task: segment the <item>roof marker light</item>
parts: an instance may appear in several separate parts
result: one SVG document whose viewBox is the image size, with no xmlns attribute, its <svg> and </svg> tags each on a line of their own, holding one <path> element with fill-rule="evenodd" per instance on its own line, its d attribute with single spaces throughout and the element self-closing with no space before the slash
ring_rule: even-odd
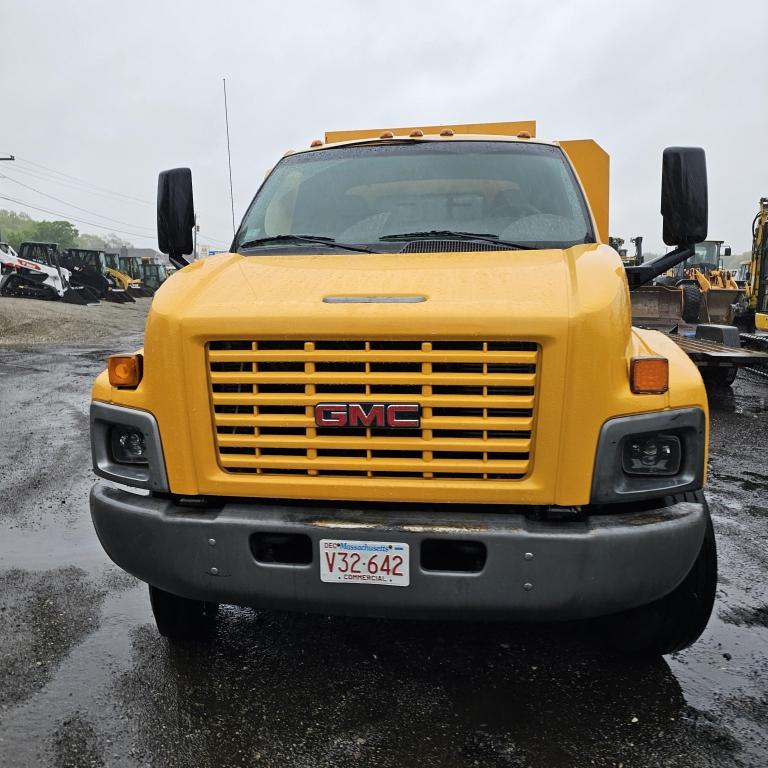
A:
<svg viewBox="0 0 768 768">
<path fill-rule="evenodd" d="M 310 148 L 318 147 L 323 145 L 323 144 L 322 140 L 318 139 L 314 139 L 310 144 Z"/>
<path fill-rule="evenodd" d="M 523 139 L 529 139 L 531 138 L 531 134 L 527 131 L 521 131 L 517 133 L 517 137 Z"/>
<path fill-rule="evenodd" d="M 440 132 L 440 136 L 452 136 L 454 135 L 454 131 L 450 128 L 446 128 Z"/>
<path fill-rule="evenodd" d="M 394 138 L 394 135 L 392 131 L 386 131 L 381 134 L 379 138 L 384 139 L 389 139 Z"/>
<path fill-rule="evenodd" d="M 411 137 L 423 137 L 424 135 L 423 131 L 419 129 L 417 129 L 412 131 L 409 135 Z"/>
</svg>

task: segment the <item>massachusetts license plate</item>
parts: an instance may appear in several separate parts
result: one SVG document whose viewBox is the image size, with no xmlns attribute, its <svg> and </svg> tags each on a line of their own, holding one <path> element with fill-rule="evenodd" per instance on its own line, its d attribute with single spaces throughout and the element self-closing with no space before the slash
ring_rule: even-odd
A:
<svg viewBox="0 0 768 768">
<path fill-rule="evenodd" d="M 343 540 L 329 540 L 325 539 L 320 541 L 320 569 L 321 581 L 325 582 L 359 584 L 374 584 L 386 586 L 409 586 L 409 545 L 404 543 Z"/>
</svg>

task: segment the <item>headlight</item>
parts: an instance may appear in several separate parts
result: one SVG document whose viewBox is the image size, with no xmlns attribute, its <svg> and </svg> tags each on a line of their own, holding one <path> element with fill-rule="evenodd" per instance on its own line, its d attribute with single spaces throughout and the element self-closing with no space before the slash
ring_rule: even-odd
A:
<svg viewBox="0 0 768 768">
<path fill-rule="evenodd" d="M 158 424 L 154 416 L 146 411 L 94 401 L 91 404 L 91 444 L 94 469 L 97 475 L 112 481 L 157 492 L 168 492 L 168 483 Z"/>
<path fill-rule="evenodd" d="M 128 426 L 116 425 L 110 429 L 110 444 L 112 456 L 117 463 L 148 465 L 147 444 L 144 435 L 140 430 Z"/>
<path fill-rule="evenodd" d="M 697 490 L 703 485 L 706 444 L 705 414 L 701 408 L 689 407 L 613 418 L 604 423 L 599 438 L 592 481 L 591 504 L 604 504 L 661 498 L 668 495 Z"/>
<path fill-rule="evenodd" d="M 655 434 L 645 435 L 635 435 L 624 439 L 622 453 L 622 470 L 629 475 L 640 475 L 673 476 L 679 472 L 682 454 L 680 439 L 676 435 Z"/>
</svg>

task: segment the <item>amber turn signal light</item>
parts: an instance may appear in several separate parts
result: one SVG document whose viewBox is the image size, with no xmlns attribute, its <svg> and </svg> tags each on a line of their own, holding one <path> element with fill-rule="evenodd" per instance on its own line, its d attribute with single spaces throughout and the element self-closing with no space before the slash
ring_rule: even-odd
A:
<svg viewBox="0 0 768 768">
<path fill-rule="evenodd" d="M 640 394 L 660 394 L 666 392 L 669 386 L 669 380 L 668 359 L 661 357 L 632 357 L 630 367 L 630 386 L 633 393 Z"/>
<path fill-rule="evenodd" d="M 112 386 L 121 387 L 136 387 L 140 383 L 142 376 L 142 355 L 138 354 L 133 354 L 129 355 L 113 355 L 108 358 L 108 371 L 109 381 Z"/>
</svg>

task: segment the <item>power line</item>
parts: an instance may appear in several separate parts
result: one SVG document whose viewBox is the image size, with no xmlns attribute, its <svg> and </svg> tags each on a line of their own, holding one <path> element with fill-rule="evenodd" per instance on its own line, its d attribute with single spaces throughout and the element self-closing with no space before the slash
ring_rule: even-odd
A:
<svg viewBox="0 0 768 768">
<path fill-rule="evenodd" d="M 227 241 L 220 240 L 209 236 L 204 233 L 200 232 L 201 237 L 215 244 L 226 245 L 228 248 L 229 244 Z"/>
<path fill-rule="evenodd" d="M 153 240 L 154 238 L 140 233 L 132 232 L 106 226 L 93 222 L 73 217 L 68 214 L 37 206 L 21 200 L 8 196 L 0 195 L 0 199 L 9 201 L 28 208 L 57 216 L 62 216 L 64 220 L 77 222 L 98 228 L 108 232 L 124 234 L 139 238 L 145 240 Z"/>
<path fill-rule="evenodd" d="M 4 178 L 29 190 L 75 209 L 115 223 L 126 225 L 138 229 L 144 229 L 151 233 L 152 231 L 150 227 L 146 227 L 129 222 L 114 219 L 91 210 L 80 207 L 58 197 L 51 195 L 11 177 L 6 174 L 0 174 L 0 178 Z"/>
<path fill-rule="evenodd" d="M 115 196 L 137 204 L 154 206 L 154 203 L 110 190 L 91 183 L 72 175 L 64 173 L 27 159 L 16 157 L 22 162 L 43 170 L 37 170 L 17 165 L 13 168 L 14 173 L 21 173 L 40 181 L 66 186 L 78 192 L 101 196 L 109 199 Z M 126 231 L 102 225 L 65 214 L 36 206 L 4 196 L 0 198 L 21 204 L 36 210 L 71 219 L 107 231 L 117 232 L 145 239 L 155 239 L 154 231 L 148 227 L 115 219 L 71 203 L 63 199 L 37 189 L 5 174 L 0 175 L 25 188 L 70 207 L 108 221 L 126 225 L 136 229 L 142 229 L 153 234 L 144 234 Z M 228 247 L 230 242 L 202 234 L 208 241 Z M 51 176 L 52 173 L 74 181 L 75 183 Z"/>
<path fill-rule="evenodd" d="M 18 160 L 30 165 L 43 169 L 47 171 L 79 182 L 94 189 L 128 199 L 140 203 L 151 205 L 155 204 L 150 201 L 139 198 L 133 196 L 93 184 L 79 177 L 56 170 L 49 167 L 24 158 L 19 157 Z"/>
<path fill-rule="evenodd" d="M 112 193 L 99 191 L 82 185 L 78 182 L 73 182 L 53 176 L 46 172 L 22 166 L 17 166 L 13 168 L 15 173 L 21 173 L 34 179 L 67 187 L 75 190 L 79 192 L 100 197 L 125 204 L 126 202 L 136 205 L 147 206 L 151 203 L 139 202 L 129 198 L 127 199 Z"/>
</svg>

